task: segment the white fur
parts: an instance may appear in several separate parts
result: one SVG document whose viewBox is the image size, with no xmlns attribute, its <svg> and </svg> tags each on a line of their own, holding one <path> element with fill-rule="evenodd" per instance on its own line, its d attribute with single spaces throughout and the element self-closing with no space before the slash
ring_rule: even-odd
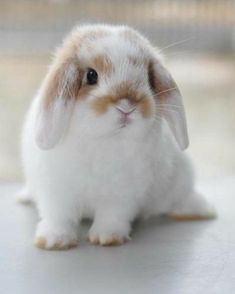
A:
<svg viewBox="0 0 235 294">
<path fill-rule="evenodd" d="M 89 233 L 90 242 L 94 242 L 98 239 L 101 244 L 105 244 L 113 237 L 121 242 L 128 238 L 131 230 L 130 222 L 139 216 L 144 217 L 170 213 L 209 216 L 213 211 L 204 199 L 199 197 L 194 190 L 194 184 L 192 168 L 185 154 L 179 149 L 165 120 L 157 115 L 157 106 L 149 88 L 146 70 L 141 64 L 137 69 L 132 65 L 122 61 L 125 56 L 133 54 L 138 55 L 150 54 L 148 50 L 144 54 L 144 48 L 150 46 L 144 38 L 140 50 L 130 42 L 117 37 L 118 33 L 127 28 L 123 27 L 104 27 L 104 29 L 113 30 L 113 36 L 102 38 L 91 54 L 101 54 L 105 50 L 115 65 L 115 72 L 108 78 L 100 78 L 99 84 L 86 99 L 75 104 L 68 129 L 55 147 L 48 150 L 40 150 L 35 141 L 35 125 L 41 97 L 41 91 L 35 98 L 28 114 L 24 128 L 22 144 L 22 151 L 27 189 L 27 194 L 30 192 L 37 205 L 41 220 L 36 233 L 36 243 L 39 238 L 44 238 L 46 242 L 45 248 L 53 248 L 59 241 L 62 245 L 67 245 L 77 239 L 77 226 L 82 218 L 90 218 L 94 221 Z M 91 110 L 90 105 L 95 96 L 107 93 L 111 87 L 128 80 L 136 81 L 136 90 L 149 94 L 154 116 L 143 119 L 138 111 L 131 113 L 132 123 L 125 128 L 119 128 L 119 112 L 113 108 L 109 108 L 106 114 L 98 116 Z M 80 57 L 89 64 L 90 50 L 85 50 L 91 45 L 87 43 L 82 48 Z M 77 35 L 77 30 L 72 33 Z"/>
</svg>

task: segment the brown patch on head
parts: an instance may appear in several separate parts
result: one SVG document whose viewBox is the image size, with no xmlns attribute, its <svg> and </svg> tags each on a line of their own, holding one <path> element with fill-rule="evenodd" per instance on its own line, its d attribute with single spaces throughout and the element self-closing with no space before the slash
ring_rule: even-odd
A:
<svg viewBox="0 0 235 294">
<path fill-rule="evenodd" d="M 133 86 L 127 83 L 123 83 L 118 87 L 117 88 L 118 97 L 122 98 L 126 98 L 131 104 L 136 105 L 139 110 L 144 118 L 147 118 L 151 116 L 152 112 L 152 110 L 150 102 L 146 94 L 142 93 L 138 90 L 135 90 Z"/>
<path fill-rule="evenodd" d="M 131 85 L 127 83 L 122 83 L 121 85 L 117 86 L 111 90 L 111 94 L 98 97 L 94 100 L 91 102 L 91 106 L 98 115 L 100 115 L 104 113 L 108 110 L 109 106 L 117 104 L 121 99 L 127 99 L 131 105 L 136 105 L 140 112 L 144 118 L 149 118 L 152 113 L 151 105 L 146 95 L 141 93 L 133 88 L 133 85 Z"/>
<path fill-rule="evenodd" d="M 77 99 L 81 99 L 86 98 L 88 94 L 91 90 L 93 86 L 91 85 L 86 84 L 86 85 L 81 86 L 81 88 L 79 90 L 78 94 Z"/>
<path fill-rule="evenodd" d="M 55 99 L 62 97 L 66 101 L 77 98 L 79 90 L 81 86 L 81 73 L 79 73 L 78 66 L 73 58 L 70 58 L 63 62 L 58 62 L 53 66 L 51 70 L 48 74 L 44 82 L 43 94 L 44 96 L 43 102 L 43 106 L 47 109 Z"/>
<path fill-rule="evenodd" d="M 99 97 L 96 98 L 91 104 L 92 108 L 94 109 L 97 114 L 102 114 L 106 112 L 109 106 L 118 103 L 119 100 L 123 98 L 127 99 L 131 104 L 136 104 L 141 98 L 141 97 L 138 92 L 131 88 L 130 85 L 124 83 L 110 90 L 111 94 L 110 95 L 106 95 Z"/>
<path fill-rule="evenodd" d="M 157 96 L 161 99 L 164 99 L 164 92 L 162 92 L 165 88 L 164 83 L 163 85 L 162 79 L 159 78 L 158 79 L 154 70 L 154 65 L 152 61 L 150 61 L 148 69 L 148 75 L 149 83 L 151 88 L 154 92 L 154 93 L 159 95 Z M 157 94 L 160 93 L 162 94 Z"/>
<path fill-rule="evenodd" d="M 135 87 L 131 84 L 127 82 L 123 82 L 123 83 L 117 86 L 116 86 L 115 90 L 116 96 L 117 94 L 118 99 L 124 98 L 126 99 L 132 104 L 138 103 L 143 97 L 144 95 L 138 91 L 133 88 Z"/>
<path fill-rule="evenodd" d="M 110 74 L 113 70 L 114 72 L 114 67 L 109 57 L 104 55 L 99 55 L 94 58 L 93 62 L 95 66 L 95 68 L 98 72 L 103 74 L 106 75 Z"/>
<path fill-rule="evenodd" d="M 179 90 L 176 84 L 170 75 L 163 67 L 160 63 L 154 65 L 154 62 L 150 61 L 149 65 L 148 66 L 148 76 L 150 87 L 160 100 L 164 101 L 167 97 L 170 94 L 175 91 L 179 92 Z M 162 73 L 157 73 L 155 68 L 158 67 L 159 69 Z M 164 71 L 164 75 L 163 77 L 163 73 Z"/>
<path fill-rule="evenodd" d="M 115 99 L 115 96 L 109 95 L 103 95 L 105 96 L 98 97 L 94 100 L 91 102 L 91 106 L 94 111 L 99 115 L 100 115 L 106 112 L 108 108 L 111 104 L 114 104 L 113 100 Z"/>
<path fill-rule="evenodd" d="M 153 111 L 152 108 L 151 104 L 149 100 L 149 99 L 146 98 L 148 97 L 143 97 L 145 98 L 141 99 L 138 106 L 139 106 L 139 109 L 141 113 L 144 118 L 148 118 L 151 117 Z"/>
<path fill-rule="evenodd" d="M 55 55 L 55 60 L 51 67 L 51 68 L 44 81 L 42 89 L 43 93 L 43 106 L 46 110 L 57 98 L 62 97 L 65 101 L 65 102 L 71 99 L 76 99 L 82 83 L 82 76 L 84 72 L 84 69 L 82 69 L 82 61 L 79 61 L 77 56 L 79 53 L 80 48 L 86 41 L 93 40 L 107 36 L 111 33 L 101 28 L 93 28 L 87 29 L 82 27 L 76 30 L 75 30 L 67 37 L 63 43 L 62 47 L 58 49 Z M 111 64 L 107 57 L 101 58 L 101 56 L 96 58 L 95 62 L 100 70 L 107 72 L 111 69 Z M 78 96 L 84 96 L 88 91 L 90 87 L 85 87 Z"/>
</svg>

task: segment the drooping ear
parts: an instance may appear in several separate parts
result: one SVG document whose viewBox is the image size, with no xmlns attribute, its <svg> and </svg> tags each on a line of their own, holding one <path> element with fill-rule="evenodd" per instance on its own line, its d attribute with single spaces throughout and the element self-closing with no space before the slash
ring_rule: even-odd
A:
<svg viewBox="0 0 235 294">
<path fill-rule="evenodd" d="M 164 118 L 168 124 L 180 148 L 183 150 L 187 148 L 189 144 L 185 113 L 180 92 L 175 82 L 169 73 L 162 64 L 156 60 L 149 62 L 149 80 L 151 87 L 154 92 L 156 98 L 157 104 Z"/>
<path fill-rule="evenodd" d="M 45 79 L 39 92 L 39 103 L 37 111 L 35 128 L 36 140 L 37 145 L 42 149 L 51 149 L 57 144 L 68 127 L 73 108 L 77 97 L 81 82 L 78 66 L 77 65 L 73 58 L 66 58 L 63 60 L 57 60 L 50 69 Z"/>
</svg>

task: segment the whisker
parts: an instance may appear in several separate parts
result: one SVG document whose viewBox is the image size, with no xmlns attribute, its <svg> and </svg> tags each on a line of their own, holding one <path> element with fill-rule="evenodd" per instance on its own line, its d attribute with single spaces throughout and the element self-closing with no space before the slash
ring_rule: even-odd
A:
<svg viewBox="0 0 235 294">
<path fill-rule="evenodd" d="M 175 46 L 186 42 L 190 40 L 195 39 L 195 37 L 191 37 L 189 38 L 188 38 L 175 42 L 168 45 L 164 47 L 160 48 L 159 47 L 158 53 L 162 52 L 164 50 Z"/>
<path fill-rule="evenodd" d="M 158 108 L 158 110 L 163 111 L 171 112 L 176 113 L 180 113 L 176 110 L 167 108 Z"/>
<path fill-rule="evenodd" d="M 170 88 L 156 93 L 156 95 L 159 95 L 166 92 L 175 90 L 178 88 L 176 87 L 172 87 L 174 88 Z"/>
<path fill-rule="evenodd" d="M 174 51 L 165 53 L 164 54 L 168 59 L 168 57 L 170 58 L 176 56 L 182 57 L 183 56 L 186 54 L 190 53 L 192 51 L 188 50 L 182 50 L 178 51 Z M 181 58 L 177 58 L 178 62 L 180 59 Z"/>
<path fill-rule="evenodd" d="M 180 108 L 181 110 L 182 106 L 178 105 L 170 104 L 165 104 L 163 103 L 162 105 L 162 103 L 158 105 L 158 108 L 170 107 L 175 108 Z"/>
</svg>

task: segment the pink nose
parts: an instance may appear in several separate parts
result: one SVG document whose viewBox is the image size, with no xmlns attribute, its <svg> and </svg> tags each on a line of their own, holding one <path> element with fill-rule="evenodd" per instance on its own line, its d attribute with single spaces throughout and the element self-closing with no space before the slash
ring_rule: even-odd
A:
<svg viewBox="0 0 235 294">
<path fill-rule="evenodd" d="M 133 108 L 129 110 L 125 110 L 119 107 L 116 107 L 117 110 L 126 116 L 130 114 L 134 111 L 135 111 L 136 107 Z"/>
</svg>

